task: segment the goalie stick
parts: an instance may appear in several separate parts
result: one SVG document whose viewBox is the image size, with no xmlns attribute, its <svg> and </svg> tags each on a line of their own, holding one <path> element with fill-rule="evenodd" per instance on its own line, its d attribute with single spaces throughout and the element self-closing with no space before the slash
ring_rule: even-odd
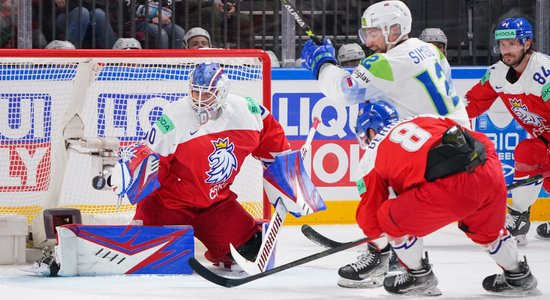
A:
<svg viewBox="0 0 550 300">
<path fill-rule="evenodd" d="M 293 5 L 290 1 L 291 0 L 281 0 L 282 5 L 284 6 L 286 10 L 290 13 L 298 24 L 304 31 L 307 35 L 310 38 L 318 45 L 322 45 L 323 41 L 317 36 L 313 33 L 311 27 L 307 24 L 305 22 L 299 14 Z"/>
<path fill-rule="evenodd" d="M 189 264 L 194 271 L 202 277 L 211 282 L 224 287 L 236 287 L 280 272 L 306 263 L 322 258 L 335 253 L 343 251 L 362 244 L 370 240 L 366 237 L 346 243 L 344 243 L 337 247 L 328 249 L 279 266 L 264 272 L 245 277 L 237 278 L 229 278 L 221 276 L 213 272 L 204 266 L 194 258 L 189 259 Z"/>
<path fill-rule="evenodd" d="M 284 206 L 283 201 L 278 201 L 275 206 L 275 211 L 269 223 L 266 233 L 259 250 L 255 261 L 253 262 L 249 261 L 240 254 L 231 243 L 230 246 L 231 255 L 239 267 L 249 274 L 256 274 L 265 271 L 267 267 L 274 250 L 279 231 L 286 217 L 288 211 L 286 207 Z M 313 118 L 312 126 L 304 144 L 301 148 L 301 156 L 303 160 L 308 152 L 312 141 L 318 126 L 320 123 L 320 119 L 316 117 Z"/>
</svg>

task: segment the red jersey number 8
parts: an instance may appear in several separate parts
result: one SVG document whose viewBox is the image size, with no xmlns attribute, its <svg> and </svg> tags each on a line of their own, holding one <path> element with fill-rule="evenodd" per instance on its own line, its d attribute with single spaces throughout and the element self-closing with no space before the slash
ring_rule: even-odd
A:
<svg viewBox="0 0 550 300">
<path fill-rule="evenodd" d="M 389 137 L 391 141 L 400 144 L 406 151 L 411 152 L 415 152 L 419 150 L 425 142 L 427 142 L 431 135 L 429 132 L 421 128 L 415 123 L 407 122 L 409 123 L 404 123 L 394 128 Z"/>
</svg>

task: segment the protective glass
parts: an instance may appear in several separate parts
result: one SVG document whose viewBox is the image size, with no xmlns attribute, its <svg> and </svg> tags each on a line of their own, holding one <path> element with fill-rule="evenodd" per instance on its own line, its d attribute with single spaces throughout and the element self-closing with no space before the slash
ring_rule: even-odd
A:
<svg viewBox="0 0 550 300">
<path fill-rule="evenodd" d="M 378 28 L 361 28 L 358 30 L 358 34 L 362 43 L 365 44 L 367 43 L 367 39 L 375 39 L 381 36 L 382 36 L 382 30 Z"/>
<path fill-rule="evenodd" d="M 356 133 L 356 138 L 359 145 L 361 149 L 366 150 L 370 141 L 368 135 L 368 128 L 367 131 L 361 131 Z"/>
<path fill-rule="evenodd" d="M 497 54 L 509 53 L 514 52 L 518 52 L 524 49 L 524 45 L 517 39 L 512 39 L 514 40 L 500 40 L 496 41 L 496 43 L 493 48 L 494 53 Z"/>
</svg>

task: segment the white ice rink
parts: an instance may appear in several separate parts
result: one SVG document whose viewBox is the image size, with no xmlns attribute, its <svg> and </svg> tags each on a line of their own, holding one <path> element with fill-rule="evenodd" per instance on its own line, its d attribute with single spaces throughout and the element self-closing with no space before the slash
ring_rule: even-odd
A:
<svg viewBox="0 0 550 300">
<path fill-rule="evenodd" d="M 162 300 L 177 299 L 226 300 L 235 299 L 244 300 L 289 299 L 293 300 L 395 298 L 414 299 L 410 297 L 398 297 L 387 294 L 383 288 L 371 289 L 345 289 L 337 286 L 337 269 L 341 266 L 355 260 L 359 250 L 365 247 L 360 246 L 234 288 L 226 288 L 215 285 L 196 275 L 166 276 L 117 276 L 61 278 L 44 278 L 30 275 L 20 270 L 21 266 L 0 266 L 0 299 L 27 300 L 45 299 L 68 300 L 155 299 Z M 453 224 L 425 238 L 425 244 L 435 273 L 439 280 L 439 287 L 444 294 L 436 299 L 486 299 L 499 297 L 486 293 L 480 284 L 485 276 L 501 271 L 483 250 L 468 240 Z M 533 223 L 527 247 L 520 248 L 520 255 L 527 255 L 528 261 L 533 273 L 538 279 L 538 287 L 542 294 L 528 299 L 550 299 L 550 241 L 541 241 L 533 237 L 536 226 L 540 223 Z M 300 233 L 300 226 L 286 226 L 281 229 L 277 253 L 277 262 L 281 264 L 324 250 L 312 243 Z M 347 241 L 361 237 L 359 229 L 351 225 L 335 225 L 331 226 L 312 226 L 320 232 L 339 241 Z M 197 257 L 202 257 L 202 253 L 197 253 Z"/>
</svg>

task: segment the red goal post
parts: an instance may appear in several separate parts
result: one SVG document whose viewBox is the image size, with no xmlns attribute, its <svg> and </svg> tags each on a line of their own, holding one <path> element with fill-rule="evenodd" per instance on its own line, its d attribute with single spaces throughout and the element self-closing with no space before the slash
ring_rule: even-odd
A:
<svg viewBox="0 0 550 300">
<path fill-rule="evenodd" d="M 18 213 L 32 219 L 45 208 L 68 207 L 80 209 L 83 215 L 114 214 L 122 212 L 132 213 L 135 208 L 127 203 L 116 209 L 116 197 L 109 189 L 97 190 L 92 188 L 92 179 L 107 172 L 114 159 L 112 150 L 103 151 L 102 148 L 116 148 L 116 138 L 123 144 L 130 144 L 142 139 L 156 118 L 160 117 L 164 105 L 180 99 L 187 94 L 185 81 L 196 63 L 208 61 L 221 63 L 232 82 L 230 89 L 231 93 L 255 98 L 271 111 L 271 66 L 268 54 L 262 50 L 254 49 L 156 50 L 8 50 L 0 49 L 0 214 Z M 271 206 L 263 194 L 262 170 L 259 162 L 249 156 L 234 184 L 234 189 L 244 207 L 257 218 L 270 218 Z"/>
</svg>

